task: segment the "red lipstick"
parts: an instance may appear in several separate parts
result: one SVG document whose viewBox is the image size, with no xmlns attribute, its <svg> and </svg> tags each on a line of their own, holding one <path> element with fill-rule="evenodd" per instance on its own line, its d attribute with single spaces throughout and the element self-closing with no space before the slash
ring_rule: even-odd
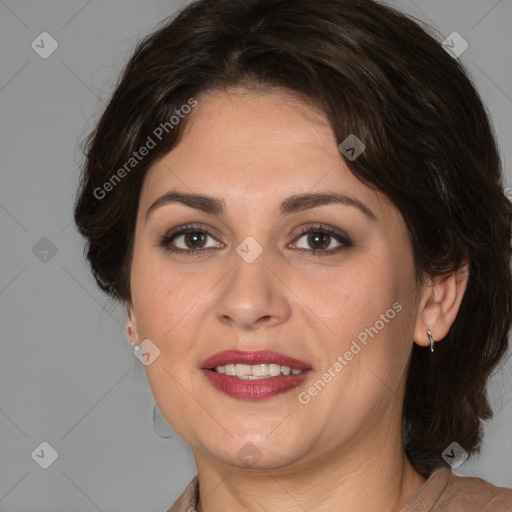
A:
<svg viewBox="0 0 512 512">
<path fill-rule="evenodd" d="M 285 355 L 269 350 L 248 351 L 234 350 L 227 350 L 215 354 L 206 359 L 202 364 L 200 368 L 207 369 L 212 369 L 223 365 L 240 363 L 253 365 L 265 363 L 282 365 L 297 369 L 309 369 L 310 367 L 307 363 Z"/>
<path fill-rule="evenodd" d="M 230 350 L 217 353 L 207 359 L 202 363 L 201 370 L 215 388 L 234 398 L 254 401 L 272 397 L 289 391 L 297 387 L 308 377 L 311 372 L 310 366 L 304 362 L 279 353 L 267 350 L 250 351 Z M 240 364 L 255 365 L 264 363 L 285 366 L 298 370 L 304 370 L 299 374 L 271 376 L 257 379 L 242 379 L 234 376 L 218 373 L 213 369 L 226 364 Z"/>
</svg>

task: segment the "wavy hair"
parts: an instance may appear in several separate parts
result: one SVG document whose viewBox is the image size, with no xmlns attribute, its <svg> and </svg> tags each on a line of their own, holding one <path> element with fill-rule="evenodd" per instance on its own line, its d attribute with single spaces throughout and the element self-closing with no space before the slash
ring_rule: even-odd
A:
<svg viewBox="0 0 512 512">
<path fill-rule="evenodd" d="M 444 464 L 440 454 L 455 440 L 470 454 L 480 451 L 483 420 L 493 416 L 486 392 L 487 380 L 507 350 L 512 307 L 510 257 L 512 207 L 503 190 L 501 163 L 490 118 L 470 78 L 458 60 L 449 55 L 426 26 L 386 5 L 367 0 L 196 0 L 155 30 L 138 44 L 119 80 L 105 111 L 85 143 L 85 158 L 74 212 L 76 225 L 86 240 L 86 255 L 99 287 L 116 300 L 130 301 L 130 266 L 138 200 L 146 170 L 179 142 L 188 117 L 171 128 L 168 120 L 193 98 L 199 99 L 203 93 L 238 86 L 254 89 L 280 88 L 292 91 L 325 113 L 339 142 L 354 133 L 367 147 L 357 160 L 345 162 L 354 176 L 366 185 L 385 194 L 401 212 L 410 237 L 418 283 L 424 283 L 426 277 L 448 274 L 469 262 L 469 281 L 456 320 L 434 354 L 414 343 L 411 357 L 403 408 L 404 449 L 415 468 L 425 477 Z M 148 155 L 112 186 L 105 197 L 99 193 L 141 146 L 165 123 L 168 128 Z"/>
</svg>

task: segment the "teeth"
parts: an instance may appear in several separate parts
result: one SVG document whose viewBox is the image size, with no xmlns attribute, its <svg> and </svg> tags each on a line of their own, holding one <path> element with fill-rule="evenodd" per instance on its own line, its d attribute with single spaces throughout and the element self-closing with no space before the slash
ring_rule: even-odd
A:
<svg viewBox="0 0 512 512">
<path fill-rule="evenodd" d="M 258 364 L 254 365 L 242 364 L 236 363 L 238 364 L 228 364 L 216 367 L 215 371 L 221 374 L 233 376 L 243 379 L 260 379 L 277 376 L 281 374 L 286 375 L 299 375 L 304 370 L 297 369 L 293 369 L 287 366 L 275 364 Z"/>
<path fill-rule="evenodd" d="M 269 376 L 276 376 L 280 375 L 282 367 L 280 365 L 274 364 L 269 364 L 268 366 L 269 372 Z"/>
</svg>

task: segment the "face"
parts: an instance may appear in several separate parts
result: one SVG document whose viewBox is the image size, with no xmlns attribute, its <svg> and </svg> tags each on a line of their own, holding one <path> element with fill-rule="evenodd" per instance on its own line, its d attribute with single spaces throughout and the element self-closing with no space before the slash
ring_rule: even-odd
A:
<svg viewBox="0 0 512 512">
<path fill-rule="evenodd" d="M 305 466 L 338 454 L 347 456 L 357 447 L 378 443 L 394 424 L 399 433 L 406 368 L 411 349 L 417 311 L 416 287 L 411 247 L 401 214 L 384 196 L 366 187 L 349 172 L 327 120 L 320 112 L 287 93 L 277 91 L 258 93 L 238 89 L 227 92 L 211 92 L 198 99 L 179 144 L 147 172 L 140 198 L 131 273 L 130 316 L 140 340 L 149 340 L 160 354 L 144 368 L 160 411 L 177 433 L 192 447 L 197 460 L 214 460 L 241 468 L 249 465 L 262 469 Z M 173 201 L 170 192 L 208 196 L 215 201 Z M 208 359 L 223 351 L 243 351 L 237 355 L 221 353 L 217 359 Z M 242 379 L 243 372 L 264 378 Z M 336 194 L 339 200 L 325 199 Z"/>
</svg>

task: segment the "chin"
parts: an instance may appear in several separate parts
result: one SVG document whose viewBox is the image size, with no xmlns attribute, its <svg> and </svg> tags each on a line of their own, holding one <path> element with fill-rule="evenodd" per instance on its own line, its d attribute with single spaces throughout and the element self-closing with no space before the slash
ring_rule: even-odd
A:
<svg viewBox="0 0 512 512">
<path fill-rule="evenodd" d="M 295 438 L 285 433 L 281 436 L 276 436 L 259 433 L 254 435 L 226 436 L 221 440 L 211 440 L 204 442 L 202 450 L 207 452 L 211 456 L 226 464 L 240 469 L 271 470 L 288 467 L 299 462 L 309 451 L 309 444 L 299 435 Z"/>
</svg>

